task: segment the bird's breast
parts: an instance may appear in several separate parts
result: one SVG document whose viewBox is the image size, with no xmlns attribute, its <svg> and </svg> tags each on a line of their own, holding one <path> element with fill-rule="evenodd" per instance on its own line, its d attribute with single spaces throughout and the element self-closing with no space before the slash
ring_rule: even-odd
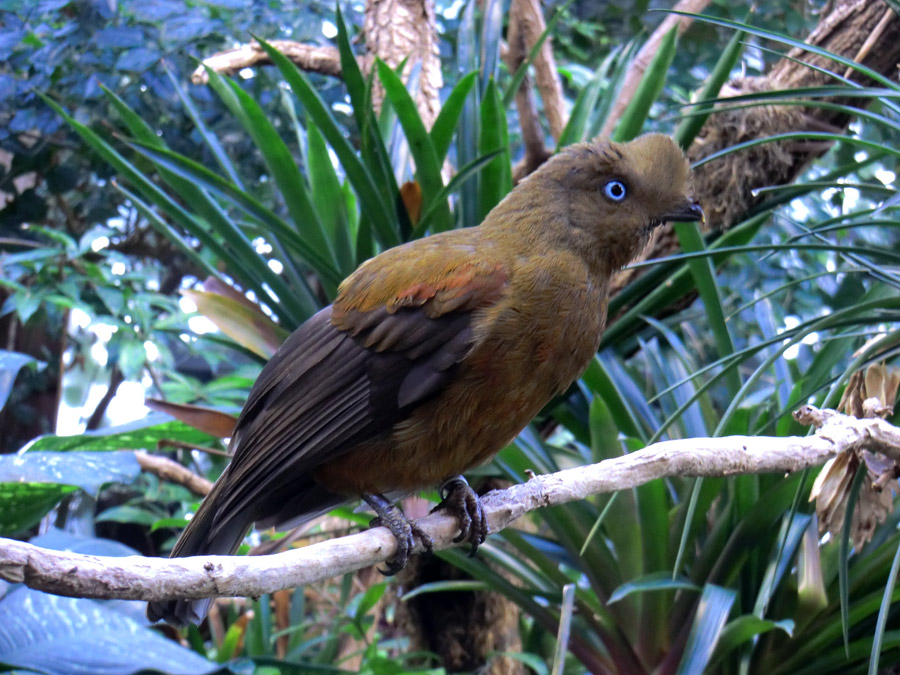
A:
<svg viewBox="0 0 900 675">
<path fill-rule="evenodd" d="M 584 274 L 573 279 L 546 265 L 534 270 L 519 271 L 501 300 L 473 315 L 474 347 L 459 365 L 455 377 L 439 395 L 415 409 L 409 417 L 395 426 L 389 437 L 368 443 L 338 460 L 345 467 L 355 466 L 353 473 L 336 466 L 319 472 L 318 478 L 337 491 L 347 493 L 411 491 L 434 485 L 485 462 L 511 441 L 554 396 L 564 391 L 583 371 L 596 351 L 605 320 L 607 291 Z"/>
</svg>

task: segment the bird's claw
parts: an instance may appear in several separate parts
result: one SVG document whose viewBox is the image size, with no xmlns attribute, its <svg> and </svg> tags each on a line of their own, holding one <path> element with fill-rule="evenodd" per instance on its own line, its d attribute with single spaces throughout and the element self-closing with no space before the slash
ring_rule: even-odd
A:
<svg viewBox="0 0 900 675">
<path fill-rule="evenodd" d="M 406 567 L 411 553 L 415 547 L 415 540 L 418 538 L 427 553 L 433 553 L 433 542 L 431 537 L 415 523 L 408 520 L 397 507 L 380 495 L 363 495 L 364 501 L 374 510 L 377 515 L 370 523 L 370 527 L 385 527 L 389 529 L 397 541 L 397 550 L 393 558 L 385 563 L 385 567 L 377 570 L 386 576 L 393 576 Z"/>
<path fill-rule="evenodd" d="M 481 500 L 462 475 L 446 480 L 441 486 L 440 491 L 442 501 L 431 511 L 446 510 L 457 517 L 460 533 L 452 540 L 456 543 L 467 541 L 472 545 L 468 557 L 475 557 L 479 546 L 486 540 L 489 531 L 487 519 Z"/>
</svg>

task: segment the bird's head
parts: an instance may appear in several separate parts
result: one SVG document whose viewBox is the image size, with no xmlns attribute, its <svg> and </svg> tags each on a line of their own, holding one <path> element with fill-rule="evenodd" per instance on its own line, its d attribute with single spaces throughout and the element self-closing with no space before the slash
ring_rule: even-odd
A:
<svg viewBox="0 0 900 675">
<path fill-rule="evenodd" d="M 609 271 L 620 268 L 636 257 L 646 244 L 654 228 L 666 222 L 703 220 L 703 210 L 689 196 L 690 166 L 682 151 L 670 137 L 660 134 L 647 134 L 627 143 L 617 143 L 605 140 L 569 146 L 545 164 L 534 176 L 535 182 L 545 185 L 560 208 L 555 214 L 558 231 L 554 234 L 578 248 L 583 255 L 596 256 Z"/>
</svg>

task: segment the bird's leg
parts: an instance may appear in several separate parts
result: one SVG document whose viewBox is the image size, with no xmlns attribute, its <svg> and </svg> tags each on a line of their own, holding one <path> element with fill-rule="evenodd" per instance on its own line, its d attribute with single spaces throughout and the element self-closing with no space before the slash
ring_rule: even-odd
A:
<svg viewBox="0 0 900 675">
<path fill-rule="evenodd" d="M 458 543 L 464 541 L 470 542 L 472 547 L 469 556 L 474 558 L 478 548 L 486 539 L 489 531 L 488 524 L 481 500 L 477 494 L 469 485 L 465 478 L 460 475 L 447 480 L 440 486 L 440 493 L 442 500 L 432 511 L 443 510 L 448 511 L 457 517 L 460 530 L 460 534 L 453 541 Z"/>
<path fill-rule="evenodd" d="M 417 525 L 406 518 L 399 509 L 382 495 L 378 494 L 363 494 L 362 499 L 376 512 L 376 517 L 370 523 L 370 527 L 376 527 L 383 526 L 388 528 L 397 540 L 397 550 L 393 559 L 386 563 L 386 567 L 378 570 L 384 575 L 391 576 L 403 569 L 408 563 L 409 556 L 415 545 L 415 537 L 422 542 L 426 552 L 431 553 L 433 549 L 433 542 L 430 536 Z"/>
</svg>

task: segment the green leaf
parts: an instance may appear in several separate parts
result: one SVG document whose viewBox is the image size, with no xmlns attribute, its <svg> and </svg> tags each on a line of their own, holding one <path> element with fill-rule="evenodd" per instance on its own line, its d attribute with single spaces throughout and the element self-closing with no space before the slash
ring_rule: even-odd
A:
<svg viewBox="0 0 900 675">
<path fill-rule="evenodd" d="M 16 482 L 0 482 L 0 536 L 8 537 L 24 532 L 39 523 L 44 516 L 59 503 L 63 497 L 77 490 L 76 486 L 51 483 L 38 483 L 20 482 L 17 478 Z"/>
<path fill-rule="evenodd" d="M 422 584 L 403 594 L 400 598 L 402 602 L 407 602 L 416 596 L 431 593 L 454 592 L 465 592 L 490 590 L 490 587 L 482 581 L 468 580 L 444 580 L 446 581 L 431 582 Z"/>
<path fill-rule="evenodd" d="M 0 455 L 0 482 L 49 483 L 78 487 L 95 496 L 104 484 L 115 482 L 130 484 L 140 473 L 140 467 L 133 452 L 127 450 L 104 452 L 65 452 L 29 450 L 23 453 Z"/>
<path fill-rule="evenodd" d="M 309 121 L 307 125 L 307 160 L 313 203 L 329 237 L 334 243 L 335 252 L 339 273 L 343 276 L 348 276 L 355 268 L 355 255 L 349 229 L 349 220 L 340 182 L 331 160 L 325 140 L 313 122 Z"/>
<path fill-rule="evenodd" d="M 473 96 L 465 99 L 456 137 L 456 156 L 458 165 L 469 165 L 478 155 L 480 86 L 475 88 Z M 475 3 L 469 2 L 463 8 L 458 29 L 456 69 L 459 74 L 480 71 L 479 64 L 476 59 L 476 40 Z M 462 187 L 458 209 L 458 226 L 466 227 L 479 225 L 479 191 L 477 185 L 470 182 Z"/>
<path fill-rule="evenodd" d="M 701 587 L 684 577 L 673 578 L 667 571 L 651 573 L 623 584 L 616 588 L 608 599 L 608 604 L 613 604 L 634 593 L 643 593 L 651 591 L 670 590 L 680 590 L 701 591 Z"/>
<path fill-rule="evenodd" d="M 250 135 L 261 154 L 279 190 L 301 239 L 305 241 L 335 268 L 336 262 L 332 245 L 313 206 L 306 183 L 294 158 L 262 107 L 233 81 L 222 77 L 207 68 L 209 75 L 209 84 Z"/>
<path fill-rule="evenodd" d="M 0 624 L 0 662 L 48 673 L 134 673 L 152 667 L 153 671 L 179 673 L 209 673 L 219 670 L 219 666 L 158 633 L 125 613 L 116 610 L 112 604 L 77 598 L 62 597 L 43 593 L 20 586 L 0 600 L 0 613 L 5 618 Z"/>
<path fill-rule="evenodd" d="M 281 309 L 298 324 L 315 311 L 315 305 L 305 306 L 301 294 L 291 293 L 282 279 L 270 269 L 255 252 L 244 236 L 229 220 L 219 213 L 220 209 L 199 192 L 193 200 L 185 196 L 185 203 L 203 207 L 209 223 L 219 228 L 224 240 L 230 242 L 228 247 L 209 232 L 207 225 L 160 189 L 151 178 L 145 175 L 88 127 L 77 122 L 48 97 L 42 96 L 43 100 L 61 116 L 91 148 L 123 175 L 149 200 L 160 208 L 188 232 L 195 237 L 226 265 L 230 273 L 254 290 L 260 298 L 269 298 L 273 306 L 278 305 L 266 287 L 267 283 L 280 298 Z M 182 244 L 178 247 L 184 250 L 189 248 Z M 236 247 L 234 252 L 229 246 Z"/>
<path fill-rule="evenodd" d="M 95 521 L 100 522 L 112 522 L 137 524 L 147 526 L 154 526 L 158 519 L 158 514 L 146 509 L 131 505 L 125 504 L 106 509 L 95 516 Z"/>
<path fill-rule="evenodd" d="M 360 201 L 362 209 L 372 221 L 384 247 L 391 247 L 400 243 L 398 223 L 389 216 L 393 212 L 382 197 L 370 172 L 358 157 L 328 108 L 304 74 L 293 63 L 263 40 L 258 41 L 280 71 L 303 106 L 308 118 L 314 122 L 336 154 Z"/>
<path fill-rule="evenodd" d="M 480 198 L 479 221 L 483 221 L 487 215 L 512 189 L 512 174 L 509 151 L 509 145 L 505 112 L 495 83 L 492 79 L 488 84 L 481 107 L 480 120 L 479 154 L 484 155 L 500 150 L 501 154 L 482 169 L 480 176 Z"/>
<path fill-rule="evenodd" d="M 239 189 L 244 189 L 239 173 L 215 134 L 210 131 L 206 125 L 201 114 L 197 109 L 191 96 L 187 94 L 182 83 L 172 72 L 165 61 L 162 61 L 163 68 L 173 88 L 177 93 L 196 130 L 201 136 L 204 142 L 228 177 Z"/>
<path fill-rule="evenodd" d="M 704 260 L 697 259 L 689 261 L 688 266 L 693 277 L 712 331 L 720 358 L 725 358 L 734 353 L 734 344 L 726 323 L 722 297 L 711 258 L 707 256 Z M 673 223 L 674 230 L 680 245 L 685 252 L 706 251 L 706 247 L 698 223 L 693 222 Z M 734 396 L 740 388 L 741 384 L 739 372 L 735 367 L 729 370 L 725 377 L 730 397 Z"/>
<path fill-rule="evenodd" d="M 504 151 L 499 150 L 484 156 L 480 156 L 462 168 L 454 175 L 435 200 L 434 205 L 421 217 L 410 238 L 418 238 L 424 235 L 428 229 L 437 211 L 437 207 L 452 194 L 461 189 L 485 166 L 494 158 Z"/>
<path fill-rule="evenodd" d="M 320 250 L 297 233 L 275 214 L 250 194 L 237 188 L 199 163 L 173 152 L 164 149 L 151 147 L 141 143 L 132 143 L 131 147 L 167 170 L 217 193 L 237 206 L 268 229 L 269 233 L 285 246 L 302 256 L 309 265 L 313 267 L 323 280 L 335 285 L 343 279 L 328 254 L 323 255 Z M 252 255 L 257 264 L 267 264 L 251 247 Z M 245 240 L 247 246 L 251 246 L 249 240 Z"/>
<path fill-rule="evenodd" d="M 743 51 L 745 34 L 741 31 L 737 31 L 732 36 L 717 62 L 711 74 L 706 80 L 698 97 L 701 102 L 716 97 L 729 77 L 732 70 L 738 62 Z M 695 114 L 683 120 L 678 126 L 673 136 L 675 140 L 683 149 L 687 149 L 697 135 L 713 109 L 713 104 L 704 104 L 699 106 Z"/>
<path fill-rule="evenodd" d="M 217 232 L 226 244 L 225 250 L 229 250 L 240 262 L 240 270 L 231 272 L 240 278 L 242 272 L 249 273 L 258 283 L 251 286 L 261 298 L 269 295 L 262 283 L 268 284 L 281 298 L 287 293 L 281 312 L 289 311 L 291 320 L 298 321 L 315 312 L 316 304 L 304 278 L 292 273 L 294 289 L 291 293 L 285 282 L 268 267 L 267 262 L 258 255 L 246 235 L 209 195 L 197 185 L 193 177 L 164 165 L 159 167 L 160 174 L 168 185 L 182 198 L 183 203 L 188 205 Z M 176 153 L 171 153 L 160 137 L 112 91 L 104 90 L 107 97 L 139 144 L 147 148 L 179 157 Z M 189 220 L 182 222 L 183 228 L 211 247 L 204 225 Z M 182 251 L 186 246 L 179 237 L 154 224 L 157 229 L 167 235 Z M 289 260 L 285 260 L 285 269 L 289 275 L 294 271 Z M 206 172 L 224 184 L 229 183 L 203 167 Z M 243 192 L 239 180 L 233 183 L 235 192 Z M 136 183 L 137 188 L 147 193 L 146 185 Z M 298 314 L 293 312 L 300 307 L 304 307 Z M 275 240 L 273 244 L 278 247 L 279 241 Z M 215 81 L 224 89 L 219 79 Z M 157 199 L 156 204 L 164 205 Z"/>
<path fill-rule="evenodd" d="M 477 72 L 472 72 L 460 78 L 444 103 L 434 123 L 430 132 L 431 139 L 438 157 L 439 161 L 443 161 L 446 157 L 468 96 L 476 82 Z"/>
<path fill-rule="evenodd" d="M 570 144 L 587 140 L 588 124 L 591 115 L 595 113 L 595 109 L 604 85 L 610 86 L 609 77 L 610 71 L 618 58 L 622 55 L 622 47 L 616 47 L 606 56 L 597 68 L 588 83 L 582 88 L 577 97 L 566 125 L 558 141 L 557 150 Z"/>
<path fill-rule="evenodd" d="M 900 572 L 900 542 L 898 544 L 884 590 L 883 599 L 879 611 L 871 651 L 868 671 L 869 675 L 877 675 L 879 671 L 879 659 L 885 634 L 885 630 L 892 603 L 892 598 L 897 577 Z"/>
<path fill-rule="evenodd" d="M 376 67 L 387 97 L 391 101 L 404 132 L 416 165 L 416 179 L 422 190 L 424 211 L 428 211 L 433 205 L 437 210 L 432 228 L 436 232 L 452 229 L 452 217 L 447 199 L 437 201 L 443 187 L 441 172 L 441 163 L 433 143 L 419 115 L 415 103 L 398 75 L 383 61 L 377 59 Z"/>
<path fill-rule="evenodd" d="M 5 350 L 0 350 L 0 411 L 4 408 L 12 391 L 16 376 L 23 367 L 32 363 L 41 365 L 45 365 L 38 361 L 33 357 L 22 353 Z"/>
<path fill-rule="evenodd" d="M 683 655 L 677 671 L 678 675 L 702 675 L 709 664 L 715 647 L 722 634 L 726 621 L 736 597 L 735 591 L 707 583 L 704 587 Z"/>
<path fill-rule="evenodd" d="M 118 356 L 116 362 L 126 379 L 131 380 L 139 379 L 147 359 L 146 352 L 143 342 L 128 337 L 117 341 L 119 345 Z"/>
<path fill-rule="evenodd" d="M 617 142 L 630 141 L 639 134 L 649 114 L 651 107 L 662 91 L 668 71 L 675 54 L 678 33 L 677 27 L 673 27 L 662 40 L 657 51 L 646 70 L 632 98 L 617 125 L 611 139 Z"/>
<path fill-rule="evenodd" d="M 70 436 L 47 435 L 39 437 L 28 447 L 28 453 L 39 451 L 58 451 L 69 452 L 74 450 L 97 451 L 110 451 L 124 449 L 155 449 L 160 442 L 167 440 L 177 440 L 184 443 L 205 446 L 214 445 L 217 441 L 212 437 L 196 430 L 181 422 L 173 421 L 169 416 L 160 414 L 151 414 L 140 420 L 131 423 Z"/>
<path fill-rule="evenodd" d="M 794 628 L 794 622 L 789 619 L 777 621 L 762 619 L 752 615 L 745 615 L 737 618 L 727 624 L 722 631 L 710 661 L 710 667 L 714 667 L 720 661 L 730 655 L 742 645 L 767 632 L 781 630 L 789 637 L 793 636 Z"/>
</svg>

